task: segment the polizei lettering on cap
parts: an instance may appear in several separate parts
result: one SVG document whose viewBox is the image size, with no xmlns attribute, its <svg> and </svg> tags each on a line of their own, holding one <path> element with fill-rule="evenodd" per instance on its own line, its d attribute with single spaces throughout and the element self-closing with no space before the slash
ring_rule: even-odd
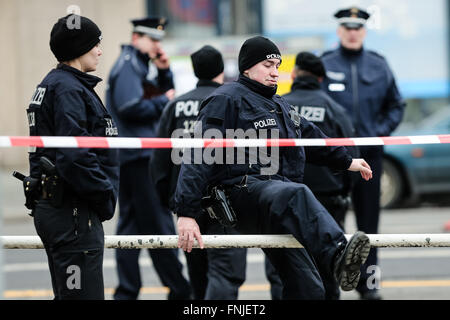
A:
<svg viewBox="0 0 450 320">
<path fill-rule="evenodd" d="M 255 129 L 259 129 L 271 126 L 275 126 L 277 125 L 276 120 L 272 118 L 270 118 L 266 119 L 257 121 L 254 122 Z"/>
<path fill-rule="evenodd" d="M 280 59 L 281 61 L 281 56 L 278 54 L 268 54 L 267 56 L 266 54 L 266 59 Z"/>
</svg>

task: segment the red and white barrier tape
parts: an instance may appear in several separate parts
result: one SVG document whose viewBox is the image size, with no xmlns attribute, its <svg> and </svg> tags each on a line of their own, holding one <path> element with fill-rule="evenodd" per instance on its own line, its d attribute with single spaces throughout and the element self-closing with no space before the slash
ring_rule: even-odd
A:
<svg viewBox="0 0 450 320">
<path fill-rule="evenodd" d="M 110 137 L 87 137 L 51 136 L 0 136 L 0 148 L 17 147 L 35 147 L 58 148 L 128 148 L 132 149 L 159 148 L 196 148 L 241 147 L 269 147 L 316 146 L 360 146 L 393 145 L 430 144 L 445 144 L 450 143 L 450 134 L 441 135 L 402 136 L 380 137 L 340 138 L 316 139 L 191 139 L 169 138 L 144 138 Z"/>
</svg>

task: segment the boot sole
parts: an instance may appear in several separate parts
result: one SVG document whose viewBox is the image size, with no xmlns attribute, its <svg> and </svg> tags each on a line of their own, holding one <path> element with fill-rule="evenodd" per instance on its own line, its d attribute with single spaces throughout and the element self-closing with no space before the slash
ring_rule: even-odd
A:
<svg viewBox="0 0 450 320">
<path fill-rule="evenodd" d="M 351 239 L 346 250 L 344 258 L 344 265 L 340 281 L 340 286 L 343 291 L 350 291 L 356 288 L 359 281 L 361 272 L 360 269 L 361 265 L 365 262 L 369 254 L 370 248 L 370 241 L 366 234 L 361 232 L 357 232 Z"/>
</svg>

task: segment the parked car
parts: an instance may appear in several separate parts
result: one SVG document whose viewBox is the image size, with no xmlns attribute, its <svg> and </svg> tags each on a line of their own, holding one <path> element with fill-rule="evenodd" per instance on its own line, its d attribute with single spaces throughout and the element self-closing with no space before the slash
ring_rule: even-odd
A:
<svg viewBox="0 0 450 320">
<path fill-rule="evenodd" d="M 381 206 L 385 208 L 391 208 L 401 206 L 406 200 L 417 199 L 425 195 L 450 193 L 450 144 L 417 144 L 415 145 L 391 145 L 385 146 L 384 166 L 381 181 Z M 450 106 L 439 110 L 423 120 L 415 126 L 407 126 L 399 129 L 393 134 L 399 136 L 424 135 L 446 134 L 450 134 Z"/>
</svg>

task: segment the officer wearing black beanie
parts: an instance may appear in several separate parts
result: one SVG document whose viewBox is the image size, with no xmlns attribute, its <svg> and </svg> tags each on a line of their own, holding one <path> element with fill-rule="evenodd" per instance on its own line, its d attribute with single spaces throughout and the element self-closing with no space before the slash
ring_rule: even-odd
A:
<svg viewBox="0 0 450 320">
<path fill-rule="evenodd" d="M 118 151 L 114 149 L 64 148 L 36 148 L 29 153 L 30 176 L 38 187 L 27 198 L 27 208 L 32 210 L 36 230 L 43 243 L 46 250 L 54 295 L 56 300 L 67 299 L 104 299 L 103 265 L 104 237 L 102 222 L 113 217 L 117 198 L 119 182 L 119 172 Z M 101 79 L 86 72 L 95 71 L 102 52 L 98 45 L 101 38 L 101 32 L 97 25 L 88 18 L 75 15 L 70 15 L 59 19 L 53 27 L 50 37 L 50 48 L 60 63 L 55 69 L 51 70 L 37 87 L 27 110 L 29 124 L 30 136 L 117 136 L 117 129 L 114 122 L 94 90 L 96 85 Z M 40 164 L 45 158 L 53 164 L 53 169 Z"/>
<path fill-rule="evenodd" d="M 263 234 L 280 233 L 291 234 L 307 249 L 263 249 L 266 255 L 279 273 L 282 280 L 284 299 L 325 299 L 323 283 L 318 268 L 340 285 L 342 289 L 348 291 L 355 288 L 360 274 L 359 266 L 364 263 L 370 249 L 369 237 L 359 231 L 347 241 L 344 233 L 328 212 L 318 201 L 307 186 L 303 185 L 304 167 L 306 161 L 329 167 L 334 170 L 359 171 L 365 180 L 371 179 L 372 173 L 364 159 L 353 159 L 344 147 L 306 147 L 261 149 L 247 148 L 241 153 L 227 153 L 225 164 L 221 155 L 214 163 L 204 161 L 193 166 L 183 162 L 178 178 L 174 200 L 174 211 L 178 216 L 178 247 L 190 253 L 196 238 L 200 248 L 204 247 L 199 226 L 197 220 L 207 214 L 202 209 L 202 198 L 214 187 L 223 189 L 236 215 L 236 229 L 243 234 Z M 208 137 L 223 138 L 247 137 L 283 139 L 306 138 L 326 138 L 323 132 L 304 118 L 284 99 L 276 94 L 281 55 L 275 44 L 266 38 L 258 36 L 245 41 L 239 53 L 239 69 L 241 73 L 236 81 L 225 84 L 215 90 L 203 101 L 197 118 L 196 131 Z"/>
<path fill-rule="evenodd" d="M 301 52 L 297 54 L 296 58 L 295 65 L 299 71 L 300 70 L 307 71 L 314 75 L 318 77 L 325 77 L 326 75 L 325 69 L 322 62 L 320 58 L 309 52 Z"/>
<path fill-rule="evenodd" d="M 280 52 L 278 48 L 273 42 L 266 38 L 261 36 L 256 36 L 245 41 L 240 50 L 238 60 L 239 70 L 242 75 L 246 70 L 258 63 L 264 60 L 269 59 L 279 59 L 281 64 L 281 56 Z"/>
<path fill-rule="evenodd" d="M 320 88 L 320 83 L 326 75 L 324 66 L 320 58 L 309 52 L 299 52 L 296 57 L 296 62 L 291 74 L 293 82 L 290 93 L 283 95 L 283 98 L 299 112 L 301 116 L 312 122 L 324 132 L 328 137 L 341 138 L 354 136 L 354 128 L 350 117 L 346 114 L 345 109 L 331 98 L 325 91 Z M 348 172 L 334 172 L 327 167 L 306 163 L 305 168 L 304 183 L 310 188 L 314 195 L 327 210 L 344 231 L 345 215 L 350 203 L 349 196 L 352 184 L 352 179 Z M 340 293 L 338 285 L 334 279 L 328 275 L 323 269 L 319 268 L 325 291 L 325 299 L 336 300 L 340 298 Z M 272 299 L 281 299 L 281 294 L 283 287 L 281 281 L 270 262 L 266 261 L 266 274 L 271 286 Z M 359 157 L 358 150 L 353 147 L 346 147 L 353 157 Z"/>
<path fill-rule="evenodd" d="M 58 20 L 53 26 L 50 37 L 50 46 L 51 50 L 59 62 L 65 62 L 81 56 L 90 50 L 101 41 L 102 37 L 101 31 L 95 23 L 88 18 L 74 14 L 70 14 Z"/>
<path fill-rule="evenodd" d="M 193 289 L 194 299 L 217 300 L 237 300 L 239 288 L 245 280 L 246 262 L 246 249 L 240 248 L 229 248 L 225 249 L 198 250 L 186 254 L 186 259 L 190 281 Z M 159 124 L 158 138 L 168 138 L 178 131 L 183 132 L 184 137 L 188 138 L 193 132 L 202 101 L 223 84 L 224 80 L 224 65 L 222 54 L 212 46 L 206 45 L 191 54 L 194 73 L 199 80 L 196 88 L 171 101 L 165 108 Z M 180 166 L 172 164 L 171 157 L 172 149 L 156 149 L 151 160 L 151 170 L 160 199 L 163 204 L 173 210 L 174 206 L 174 201 L 173 197 L 176 189 Z M 235 230 L 231 228 L 224 229 L 218 222 L 205 215 L 196 220 L 203 234 L 236 234 Z M 175 134 L 172 138 L 179 138 Z"/>
<path fill-rule="evenodd" d="M 194 71 L 195 76 L 200 79 L 205 79 L 210 80 L 212 79 L 224 71 L 224 64 L 222 56 L 220 52 L 211 46 L 206 45 L 200 49 L 192 54 L 191 55 L 191 59 Z"/>
</svg>

